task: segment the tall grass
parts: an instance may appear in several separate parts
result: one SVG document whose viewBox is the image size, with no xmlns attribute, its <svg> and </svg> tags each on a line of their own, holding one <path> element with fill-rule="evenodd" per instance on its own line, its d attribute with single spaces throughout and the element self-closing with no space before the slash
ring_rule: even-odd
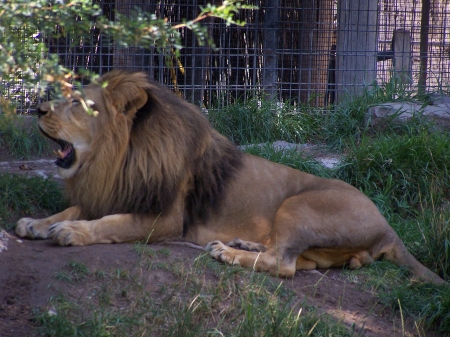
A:
<svg viewBox="0 0 450 337">
<path fill-rule="evenodd" d="M 450 168 L 450 139 L 446 133 L 438 132 L 431 132 L 422 129 L 400 134 L 381 134 L 376 137 L 364 136 L 359 143 L 355 143 L 348 149 L 349 153 L 338 173 L 338 177 L 358 187 L 372 199 L 385 214 L 395 212 L 406 211 L 413 214 L 418 207 L 430 207 L 434 201 L 440 203 L 448 199 L 450 188 L 449 172 Z"/>
<path fill-rule="evenodd" d="M 363 136 L 374 132 L 370 127 L 370 117 L 368 113 L 369 108 L 386 102 L 403 101 L 416 101 L 425 102 L 427 97 L 419 94 L 403 84 L 397 77 L 392 76 L 389 81 L 378 84 L 374 83 L 370 89 L 364 89 L 359 96 L 353 97 L 349 97 L 332 110 L 330 109 L 319 124 L 320 128 L 321 139 L 329 146 L 335 149 L 344 150 L 353 143 L 359 141 Z M 423 127 L 422 120 L 416 126 Z M 418 114 L 416 119 L 421 119 Z"/>
<path fill-rule="evenodd" d="M 255 146 L 249 146 L 245 148 L 245 152 L 258 156 L 283 165 L 309 173 L 319 176 L 328 178 L 333 176 L 335 174 L 325 167 L 310 155 L 303 152 L 301 150 L 291 149 L 280 150 L 280 148 L 274 147 L 273 143 L 266 143 L 266 144 Z"/>
<path fill-rule="evenodd" d="M 40 134 L 36 126 L 37 122 L 35 118 L 31 117 L 18 117 L 4 114 L 0 114 L 0 146 L 5 147 L 12 156 L 19 159 L 28 159 L 32 157 L 37 157 L 51 153 L 51 147 L 48 140 Z M 28 125 L 24 124 L 26 119 L 28 119 L 27 123 Z"/>
<path fill-rule="evenodd" d="M 48 179 L 45 180 L 37 177 L 27 177 L 9 174 L 0 174 L 0 228 L 12 229 L 13 223 L 21 216 L 25 216 L 40 217 L 58 212 L 66 206 L 66 202 L 60 187 L 57 183 Z"/>
<path fill-rule="evenodd" d="M 288 102 L 281 103 L 268 100 L 261 100 L 257 97 L 243 101 L 239 100 L 234 104 L 221 108 L 213 108 L 209 110 L 208 115 L 211 124 L 221 133 L 225 135 L 238 145 L 254 144 L 279 140 L 284 140 L 290 142 L 306 142 L 316 137 L 315 133 L 319 129 L 317 124 L 321 119 L 317 117 L 323 113 L 319 110 L 304 106 L 295 106 Z"/>
<path fill-rule="evenodd" d="M 238 100 L 233 104 L 223 107 L 209 109 L 208 116 L 212 125 L 220 132 L 228 137 L 238 145 L 244 145 L 282 140 L 303 143 L 309 142 L 318 143 L 324 143 L 331 148 L 338 150 L 344 150 L 353 142 L 360 139 L 369 131 L 367 113 L 370 107 L 386 102 L 399 101 L 426 100 L 426 98 L 418 95 L 407 88 L 393 76 L 389 81 L 379 85 L 374 84 L 371 89 L 364 89 L 360 96 L 349 98 L 338 106 L 327 108 L 315 108 L 305 104 L 294 104 L 290 101 L 278 102 L 256 97 L 245 100 Z"/>
</svg>

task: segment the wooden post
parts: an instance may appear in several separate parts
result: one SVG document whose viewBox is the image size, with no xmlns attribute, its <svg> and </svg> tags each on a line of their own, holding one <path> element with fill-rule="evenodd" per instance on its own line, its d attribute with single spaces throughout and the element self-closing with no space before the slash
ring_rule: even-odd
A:
<svg viewBox="0 0 450 337">
<path fill-rule="evenodd" d="M 412 84 L 412 71 L 411 48 L 411 35 L 410 31 L 399 29 L 393 32 L 393 43 L 394 57 L 393 61 L 394 69 L 394 76 L 398 78 L 402 84 L 406 84 L 408 85 Z"/>
<path fill-rule="evenodd" d="M 277 66 L 277 57 L 276 50 L 278 46 L 278 25 L 277 25 L 279 18 L 279 0 L 266 0 L 265 4 L 264 25 L 263 57 L 264 63 L 262 82 L 264 92 L 268 98 L 273 100 L 276 98 L 278 77 Z"/>
<path fill-rule="evenodd" d="M 418 89 L 420 93 L 424 93 L 426 90 L 427 75 L 428 57 L 428 48 L 429 32 L 430 8 L 431 4 L 430 0 L 422 0 L 421 26 L 420 31 L 420 68 L 418 84 Z"/>
<path fill-rule="evenodd" d="M 338 18 L 336 55 L 337 59 L 336 70 L 337 103 L 342 102 L 343 98 L 348 95 L 353 96 L 360 94 L 364 88 L 370 87 L 376 79 L 377 49 L 378 39 L 377 29 L 378 7 L 378 0 L 338 0 Z"/>
</svg>

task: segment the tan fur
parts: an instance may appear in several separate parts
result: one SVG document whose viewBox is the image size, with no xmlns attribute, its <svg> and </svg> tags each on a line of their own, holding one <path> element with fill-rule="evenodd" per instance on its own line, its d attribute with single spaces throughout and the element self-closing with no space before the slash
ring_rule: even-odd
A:
<svg viewBox="0 0 450 337">
<path fill-rule="evenodd" d="M 142 241 L 153 242 L 178 238 L 204 246 L 218 260 L 285 277 L 292 277 L 296 270 L 347 266 L 358 268 L 384 256 L 395 264 L 406 266 L 422 280 L 444 284 L 442 279 L 419 263 L 408 251 L 373 203 L 357 189 L 341 181 L 324 179 L 243 153 L 211 127 L 206 119 L 196 107 L 180 99 L 166 89 L 148 80 L 144 74 L 135 72 L 112 71 L 84 89 L 84 97 L 94 102 L 93 110 L 98 111 L 98 116 L 88 115 L 77 99 L 64 102 L 47 102 L 41 105 L 39 113 L 39 126 L 45 135 L 62 144 L 59 174 L 65 179 L 68 197 L 73 207 L 46 219 L 25 218 L 18 221 L 16 232 L 21 237 L 53 239 L 61 245 L 83 245 L 103 243 Z M 73 152 L 66 144 L 72 144 Z"/>
</svg>

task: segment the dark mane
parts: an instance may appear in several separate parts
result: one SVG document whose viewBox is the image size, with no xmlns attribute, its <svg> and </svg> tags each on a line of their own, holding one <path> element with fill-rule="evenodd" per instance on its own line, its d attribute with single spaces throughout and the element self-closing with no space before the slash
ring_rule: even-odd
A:
<svg viewBox="0 0 450 337">
<path fill-rule="evenodd" d="M 227 139 L 217 134 L 216 136 L 220 136 L 214 139 L 215 146 L 208 147 L 202 157 L 197 159 L 194 164 L 193 187 L 189 192 L 186 198 L 186 210 L 184 228 L 185 235 L 188 225 L 195 221 L 206 221 L 211 212 L 218 210 L 225 190 L 229 181 L 235 174 L 242 165 L 242 152 Z"/>
</svg>

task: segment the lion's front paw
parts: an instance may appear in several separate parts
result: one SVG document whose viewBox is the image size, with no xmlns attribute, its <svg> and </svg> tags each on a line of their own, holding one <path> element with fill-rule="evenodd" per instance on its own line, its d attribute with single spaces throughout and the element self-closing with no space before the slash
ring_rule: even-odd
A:
<svg viewBox="0 0 450 337">
<path fill-rule="evenodd" d="M 60 245 L 62 246 L 75 245 L 81 246 L 82 245 L 87 245 L 93 241 L 90 233 L 89 226 L 83 221 L 64 221 L 53 224 L 49 228 L 49 237 Z"/>
<path fill-rule="evenodd" d="M 230 264 L 239 264 L 239 262 L 236 258 L 235 254 L 232 253 L 233 249 L 227 246 L 220 241 L 216 240 L 211 242 L 206 245 L 205 250 L 214 258 L 220 261 Z"/>
<path fill-rule="evenodd" d="M 243 250 L 255 252 L 263 252 L 267 251 L 267 246 L 264 245 L 260 243 L 258 243 L 247 241 L 242 240 L 238 238 L 237 238 L 232 241 L 227 243 L 226 245 L 233 248 Z"/>
<path fill-rule="evenodd" d="M 32 239 L 48 239 L 48 225 L 46 221 L 39 219 L 27 218 L 23 218 L 18 221 L 16 225 L 15 232 L 19 237 L 26 237 Z"/>
</svg>

